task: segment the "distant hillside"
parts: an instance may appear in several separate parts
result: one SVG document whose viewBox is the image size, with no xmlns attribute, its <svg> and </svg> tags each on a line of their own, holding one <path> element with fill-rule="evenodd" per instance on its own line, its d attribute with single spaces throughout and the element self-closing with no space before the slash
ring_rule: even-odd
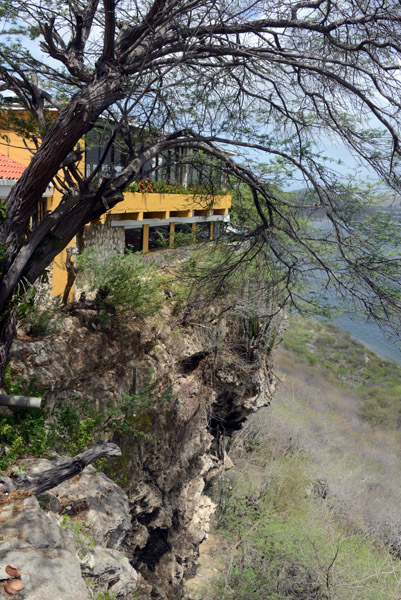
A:
<svg viewBox="0 0 401 600">
<path fill-rule="evenodd" d="M 401 195 L 394 192 L 390 192 L 386 190 L 382 192 L 378 191 L 377 198 L 377 204 L 365 209 L 368 212 L 372 214 L 379 210 L 386 213 L 390 213 L 395 218 L 401 218 Z M 300 204 L 312 204 L 315 200 L 317 204 L 316 209 L 317 214 L 321 213 L 317 197 L 314 191 L 306 189 L 291 190 L 291 192 L 296 200 Z"/>
</svg>

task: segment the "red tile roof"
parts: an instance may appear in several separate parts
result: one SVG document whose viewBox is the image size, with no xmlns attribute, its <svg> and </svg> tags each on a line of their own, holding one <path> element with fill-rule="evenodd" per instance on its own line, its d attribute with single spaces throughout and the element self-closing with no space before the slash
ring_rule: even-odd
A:
<svg viewBox="0 0 401 600">
<path fill-rule="evenodd" d="M 19 163 L 11 158 L 7 156 L 0 152 L 0 179 L 9 179 L 14 180 L 19 179 L 25 169 L 25 166 Z"/>
</svg>

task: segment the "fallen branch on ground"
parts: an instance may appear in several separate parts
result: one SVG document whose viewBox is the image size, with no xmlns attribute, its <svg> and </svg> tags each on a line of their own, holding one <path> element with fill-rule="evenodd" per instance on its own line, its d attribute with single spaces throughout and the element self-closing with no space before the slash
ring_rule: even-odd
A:
<svg viewBox="0 0 401 600">
<path fill-rule="evenodd" d="M 6 477 L 0 479 L 0 487 L 4 488 L 8 487 L 7 491 L 22 490 L 30 491 L 35 495 L 41 494 L 55 487 L 64 481 L 69 479 L 81 472 L 89 464 L 100 458 L 121 456 L 121 449 L 116 445 L 109 442 L 101 442 L 74 457 L 61 461 L 53 467 L 35 474 L 17 474 Z"/>
</svg>

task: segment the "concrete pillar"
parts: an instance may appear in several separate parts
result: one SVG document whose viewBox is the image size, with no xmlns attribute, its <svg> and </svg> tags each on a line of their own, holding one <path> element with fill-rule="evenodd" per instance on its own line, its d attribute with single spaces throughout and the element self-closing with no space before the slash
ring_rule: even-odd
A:
<svg viewBox="0 0 401 600">
<path fill-rule="evenodd" d="M 192 223 L 191 226 L 191 231 L 192 243 L 195 243 L 196 241 L 196 223 Z"/>
<path fill-rule="evenodd" d="M 214 226 L 214 222 L 211 221 L 209 227 L 209 240 L 211 241 L 213 240 Z"/>
<path fill-rule="evenodd" d="M 142 240 L 142 252 L 146 254 L 149 250 L 149 226 L 150 225 L 147 224 L 143 225 Z"/>
</svg>

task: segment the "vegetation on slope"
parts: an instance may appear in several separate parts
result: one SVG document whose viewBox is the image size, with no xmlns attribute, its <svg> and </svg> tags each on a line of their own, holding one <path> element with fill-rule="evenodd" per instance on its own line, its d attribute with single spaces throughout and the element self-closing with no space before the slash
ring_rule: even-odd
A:
<svg viewBox="0 0 401 600">
<path fill-rule="evenodd" d="M 214 488 L 214 497 L 218 504 L 217 521 L 219 532 L 236 551 L 225 557 L 225 567 L 212 590 L 208 590 L 202 598 L 230 600 L 277 600 L 286 598 L 296 600 L 399 599 L 401 590 L 400 521 L 398 510 L 401 500 L 400 488 L 401 440 L 396 421 L 392 423 L 386 409 L 385 430 L 366 414 L 366 397 L 372 398 L 372 408 L 383 413 L 380 395 L 375 408 L 372 380 L 390 394 L 400 380 L 401 368 L 376 356 L 346 334 L 330 324 L 298 319 L 289 325 L 278 360 L 279 373 L 284 380 L 271 406 L 258 412 L 248 423 L 235 441 L 231 452 L 235 465 Z"/>
<path fill-rule="evenodd" d="M 397 364 L 381 358 L 354 339 L 349 334 L 333 324 L 309 319 L 292 318 L 283 340 L 284 348 L 289 349 L 308 364 L 318 366 L 323 369 L 328 379 L 334 383 L 351 388 L 361 403 L 360 407 L 361 413 L 371 424 L 386 428 L 397 427 L 401 421 L 401 369 Z"/>
<path fill-rule="evenodd" d="M 401 566 L 398 560 L 389 554 L 384 545 L 373 541 L 363 534 L 343 525 L 331 509 L 329 499 L 319 498 L 319 485 L 308 477 L 307 459 L 299 454 L 298 450 L 287 448 L 285 453 L 272 459 L 269 447 L 261 445 L 256 452 L 259 475 L 242 473 L 240 479 L 230 478 L 220 492 L 219 515 L 219 527 L 235 549 L 224 574 L 217 583 L 212 598 L 222 600 L 280 600 L 286 598 L 308 600 L 387 600 L 399 597 Z"/>
<path fill-rule="evenodd" d="M 95 300 L 86 300 L 65 307 L 39 293 L 24 307 L 23 322 L 26 333 L 36 338 L 62 333 L 64 319 L 70 310 L 79 320 L 74 324 L 103 334 L 109 339 L 124 332 L 128 324 L 137 321 L 143 325 L 145 319 L 173 323 L 177 331 L 190 324 L 207 322 L 210 328 L 222 318 L 229 317 L 236 353 L 247 360 L 262 349 L 268 353 L 273 339 L 274 320 L 269 303 L 265 298 L 265 288 L 269 270 L 247 265 L 234 270 L 232 252 L 227 257 L 227 273 L 223 286 L 219 279 L 207 278 L 207 286 L 202 278 L 207 277 L 208 271 L 224 255 L 225 249 L 202 246 L 186 251 L 174 265 L 174 254 L 170 265 L 167 257 L 164 268 L 157 268 L 153 261 L 131 252 L 102 262 L 94 249 L 85 252 L 78 258 L 77 265 L 88 296 L 97 294 Z M 123 394 L 115 404 L 100 409 L 90 390 L 82 398 L 72 390 L 69 397 L 61 399 L 50 409 L 45 405 L 43 411 L 20 408 L 13 408 L 0 415 L 0 472 L 9 469 L 18 459 L 28 455 L 43 456 L 55 451 L 73 455 L 85 449 L 105 433 L 111 436 L 129 431 L 132 439 L 146 436 L 150 426 L 150 414 L 155 407 L 172 398 L 171 388 L 158 380 L 150 371 L 149 376 L 137 394 Z M 16 377 L 11 365 L 6 373 L 4 384 L 7 394 L 46 395 L 46 390 L 38 389 L 34 375 L 28 385 Z M 90 315 L 84 314 L 89 303 Z"/>
</svg>

